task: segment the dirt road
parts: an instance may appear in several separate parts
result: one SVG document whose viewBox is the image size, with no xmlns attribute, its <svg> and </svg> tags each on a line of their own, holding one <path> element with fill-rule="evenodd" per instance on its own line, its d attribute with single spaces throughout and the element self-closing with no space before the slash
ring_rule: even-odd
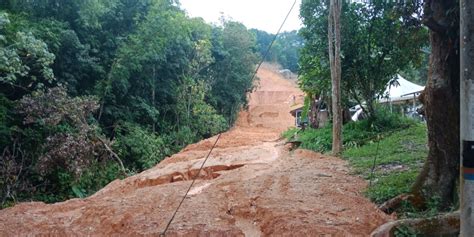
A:
<svg viewBox="0 0 474 237">
<path fill-rule="evenodd" d="M 166 236 L 366 236 L 375 228 L 390 219 L 364 198 L 361 192 L 367 184 L 359 178 L 350 175 L 345 161 L 304 150 L 289 152 L 278 138 L 281 132 L 293 124 L 293 119 L 289 113 L 290 106 L 302 98 L 302 93 L 293 82 L 286 80 L 267 65 L 257 74 L 261 79 L 259 88 L 252 93 L 248 112 L 242 112 L 236 125 L 232 130 L 223 134 L 204 169 L 177 215 Z M 0 236 L 159 236 L 190 184 L 190 179 L 197 171 L 216 138 L 214 137 L 189 146 L 179 153 L 165 160 L 153 168 L 127 179 L 115 181 L 91 197 L 84 199 L 75 199 L 51 205 L 37 202 L 20 204 L 12 208 L 0 211 Z"/>
</svg>

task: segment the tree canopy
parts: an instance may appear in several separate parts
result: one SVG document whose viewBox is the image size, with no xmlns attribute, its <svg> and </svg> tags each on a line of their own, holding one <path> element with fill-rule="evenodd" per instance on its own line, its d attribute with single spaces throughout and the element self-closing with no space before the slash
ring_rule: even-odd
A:
<svg viewBox="0 0 474 237">
<path fill-rule="evenodd" d="M 421 25 L 418 14 L 419 6 L 389 1 L 369 1 L 368 3 L 344 2 L 341 17 L 341 27 L 342 89 L 345 103 L 349 105 L 349 101 L 363 105 L 369 114 L 374 114 L 374 102 L 378 96 L 382 94 L 388 81 L 401 71 L 411 66 L 416 68 L 420 66 L 424 58 L 422 49 L 427 43 L 427 30 Z M 305 45 L 301 52 L 300 63 L 301 87 L 310 94 L 327 94 L 329 90 L 329 69 L 327 47 L 327 23 L 328 7 L 325 1 L 303 1 L 301 8 L 301 15 L 304 26 L 300 34 L 305 40 Z"/>
</svg>

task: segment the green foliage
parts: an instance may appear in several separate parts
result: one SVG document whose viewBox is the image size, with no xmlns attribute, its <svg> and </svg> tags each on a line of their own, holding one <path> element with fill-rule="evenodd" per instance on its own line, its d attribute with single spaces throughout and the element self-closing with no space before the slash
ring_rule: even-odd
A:
<svg viewBox="0 0 474 237">
<path fill-rule="evenodd" d="M 282 132 L 281 136 L 286 139 L 289 140 L 293 140 L 295 139 L 297 135 L 300 130 L 297 128 L 291 128 L 287 130 L 283 132 Z"/>
<path fill-rule="evenodd" d="M 368 143 L 376 141 L 380 136 L 379 134 L 388 133 L 413 126 L 417 123 L 413 120 L 390 113 L 382 109 L 378 109 L 375 117 L 367 120 L 363 120 L 349 123 L 343 126 L 343 138 L 344 136 L 343 144 L 346 148 L 355 147 L 359 147 Z M 327 152 L 331 150 L 332 144 L 332 125 L 328 124 L 326 127 L 315 129 L 310 128 L 298 134 L 298 138 L 302 143 L 302 148 L 308 149 L 320 152 Z"/>
<path fill-rule="evenodd" d="M 408 226 L 401 226 L 396 228 L 394 233 L 395 237 L 415 237 L 419 235 L 416 230 Z"/>
<path fill-rule="evenodd" d="M 431 53 L 429 48 L 427 48 L 422 50 L 423 52 L 423 58 L 420 64 L 421 65 L 415 65 L 412 63 L 407 67 L 399 72 L 400 75 L 405 78 L 409 79 L 410 81 L 420 85 L 425 85 L 428 78 L 429 64 L 429 57 Z"/>
<path fill-rule="evenodd" d="M 369 143 L 363 146 L 347 149 L 342 155 L 349 160 L 356 173 L 361 175 L 367 179 L 372 179 L 373 185 L 366 192 L 367 196 L 377 203 L 382 203 L 401 194 L 409 192 L 427 155 L 427 133 L 425 124 L 415 124 L 401 130 L 391 133 L 382 136 L 379 141 Z M 371 173 L 375 156 L 377 156 L 375 173 L 372 175 Z"/>
<path fill-rule="evenodd" d="M 414 3 L 399 3 L 391 1 L 369 1 L 368 3 L 344 2 L 341 17 L 341 56 L 343 101 L 347 104 L 352 100 L 362 105 L 364 101 L 370 117 L 375 115 L 374 102 L 383 91 L 388 81 L 394 77 L 399 71 L 411 67 L 419 67 L 423 59 L 423 54 L 421 50 L 428 42 L 427 30 L 421 24 L 421 20 L 415 17 L 417 12 L 421 8 Z M 327 46 L 327 22 L 328 8 L 325 1 L 303 1 L 300 13 L 302 17 L 304 26 L 300 33 L 306 42 L 301 52 L 300 62 L 301 66 L 300 74 L 301 78 L 300 82 L 301 88 L 309 94 L 314 95 L 327 94 L 330 90 L 329 64 Z"/>
<path fill-rule="evenodd" d="M 33 90 L 41 87 L 46 83 L 51 83 L 54 79 L 53 71 L 50 67 L 55 58 L 54 54 L 50 53 L 45 42 L 35 37 L 31 32 L 17 31 L 13 29 L 7 13 L 0 11 L 0 83 L 22 87 Z"/>
<path fill-rule="evenodd" d="M 289 32 L 284 32 L 279 34 L 268 54 L 265 59 L 266 61 L 275 62 L 279 63 L 283 68 L 291 70 L 293 72 L 298 72 L 299 68 L 298 62 L 299 58 L 299 52 L 303 45 L 303 39 L 299 36 L 297 31 L 293 31 Z M 251 32 L 255 34 L 257 42 L 257 49 L 261 57 L 264 57 L 267 50 L 269 46 L 275 35 L 256 29 L 252 29 Z"/>
<path fill-rule="evenodd" d="M 209 137 L 227 128 L 225 118 L 221 115 L 210 105 L 205 100 L 205 96 L 210 91 L 204 81 L 195 81 L 189 78 L 185 78 L 183 84 L 178 89 L 178 103 L 176 108 L 178 113 L 178 126 L 183 125 L 195 133 L 194 136 L 198 138 L 205 137 Z"/>
<path fill-rule="evenodd" d="M 9 111 L 11 117 L 2 121 L 2 127 L 10 127 L 1 138 L 4 147 L 0 164 L 1 183 L 0 196 L 2 205 L 13 200 L 33 199 L 49 202 L 59 201 L 68 198 L 75 197 L 81 193 L 91 193 L 119 175 L 117 171 L 111 173 L 110 167 L 114 164 L 109 152 L 105 147 L 108 141 L 102 137 L 99 129 L 93 122 L 90 115 L 99 107 L 93 97 L 69 97 L 63 87 L 55 87 L 45 91 L 39 90 L 25 96 L 17 102 L 13 112 Z M 20 121 L 11 120 L 15 118 L 21 118 Z M 89 177 L 89 181 L 84 177 Z"/>
<path fill-rule="evenodd" d="M 256 63 L 255 38 L 241 23 L 226 21 L 220 26 L 207 25 L 202 19 L 189 18 L 175 0 L 156 0 L 134 1 L 127 0 L 41 1 L 25 1 L 7 0 L 0 2 L 0 106 L 0 144 L 2 155 L 0 162 L 0 205 L 5 206 L 17 201 L 32 199 L 53 202 L 73 197 L 84 197 L 91 194 L 113 179 L 122 177 L 123 172 L 113 153 L 117 153 L 129 172 L 139 172 L 155 165 L 164 158 L 188 144 L 222 131 L 231 126 L 240 108 L 247 104 L 247 92 L 252 90 L 254 84 L 251 77 Z"/>
<path fill-rule="evenodd" d="M 90 166 L 90 168 L 86 169 L 78 179 L 72 182 L 68 183 L 70 185 L 72 193 L 70 196 L 79 198 L 83 198 L 93 194 L 100 189 L 112 181 L 118 178 L 124 178 L 123 174 L 120 169 L 117 163 L 108 162 L 107 164 L 94 164 Z"/>
<path fill-rule="evenodd" d="M 409 172 L 395 172 L 389 175 L 384 176 L 375 180 L 378 182 L 373 186 L 368 188 L 366 192 L 367 197 L 368 197 L 373 201 L 380 204 L 392 198 L 404 193 L 408 193 L 412 184 L 415 180 L 418 174 L 418 171 L 413 171 Z"/>
<path fill-rule="evenodd" d="M 46 177 L 47 182 L 45 182 L 41 185 L 37 187 L 35 191 L 30 193 L 21 193 L 16 197 L 21 200 L 23 199 L 32 200 L 30 199 L 51 203 L 73 198 L 84 198 L 96 192 L 96 191 L 117 178 L 123 178 L 121 171 L 116 163 L 110 163 L 102 164 L 96 163 L 83 171 L 80 177 L 75 177 L 66 171 L 58 169 L 53 173 Z"/>
<path fill-rule="evenodd" d="M 301 141 L 302 142 L 301 147 L 302 148 L 320 152 L 327 152 L 331 149 L 332 143 L 332 131 L 330 125 L 326 126 L 326 127 L 318 129 L 313 129 L 311 128 L 306 130 L 300 134 L 298 134 L 297 140 Z"/>
<path fill-rule="evenodd" d="M 385 114 L 384 116 L 379 115 L 372 121 L 367 120 L 346 124 L 343 129 L 344 143 L 344 148 L 343 157 L 348 160 L 353 171 L 373 183 L 365 192 L 367 196 L 373 201 L 377 203 L 382 203 L 401 194 L 409 192 L 411 187 L 415 180 L 427 155 L 427 134 L 426 125 L 402 118 L 396 115 Z M 297 132 L 297 139 L 303 143 L 300 147 L 320 152 L 326 152 L 331 150 L 332 136 L 331 126 L 318 129 L 307 129 L 304 131 L 289 130 L 283 134 L 288 140 Z M 406 213 L 414 211 L 407 207 L 404 212 Z M 372 169 L 376 158 L 374 173 L 372 175 Z"/>
<path fill-rule="evenodd" d="M 212 34 L 212 42 L 214 46 L 212 51 L 215 62 L 209 67 L 210 71 L 210 76 L 207 80 L 211 88 L 209 97 L 207 98 L 211 105 L 215 107 L 217 111 L 225 117 L 229 124 L 232 124 L 235 120 L 239 111 L 242 107 L 247 105 L 247 93 L 253 89 L 253 85 L 252 77 L 257 61 L 257 55 L 253 53 L 255 45 L 255 37 L 247 30 L 243 24 L 230 21 L 224 21 L 222 27 L 214 28 Z"/>
<path fill-rule="evenodd" d="M 169 155 L 170 151 L 164 139 L 134 124 L 126 124 L 118 128 L 118 135 L 114 144 L 113 147 L 124 161 L 126 166 L 131 170 L 140 171 L 146 169 L 151 168 L 168 155 Z"/>
</svg>

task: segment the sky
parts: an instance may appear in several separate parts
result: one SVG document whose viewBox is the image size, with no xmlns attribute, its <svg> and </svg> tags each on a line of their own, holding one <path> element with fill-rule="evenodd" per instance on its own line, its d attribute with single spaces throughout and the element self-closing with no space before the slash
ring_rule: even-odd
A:
<svg viewBox="0 0 474 237">
<path fill-rule="evenodd" d="M 247 28 L 255 28 L 266 31 L 270 33 L 276 33 L 292 5 L 295 0 L 180 0 L 181 6 L 191 17 L 202 17 L 207 23 L 217 23 L 222 14 L 227 18 L 240 22 L 247 26 Z M 302 0 L 298 0 L 282 31 L 289 31 L 301 28 L 301 22 L 299 18 L 299 7 Z"/>
</svg>

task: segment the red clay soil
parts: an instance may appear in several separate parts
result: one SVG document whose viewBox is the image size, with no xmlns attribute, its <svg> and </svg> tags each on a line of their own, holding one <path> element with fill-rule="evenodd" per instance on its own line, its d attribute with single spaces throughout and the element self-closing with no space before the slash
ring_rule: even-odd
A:
<svg viewBox="0 0 474 237">
<path fill-rule="evenodd" d="M 249 111 L 242 112 L 236 125 L 233 129 L 223 134 L 204 169 L 176 216 L 165 236 L 367 236 L 378 226 L 391 219 L 382 213 L 361 194 L 367 183 L 355 176 L 350 175 L 346 162 L 340 159 L 304 150 L 288 151 L 279 139 L 281 132 L 291 126 L 294 120 L 289 113 L 291 104 L 301 101 L 303 95 L 294 82 L 283 78 L 266 64 L 258 73 L 260 79 L 258 89 L 250 95 Z M 0 236 L 158 236 L 163 230 L 191 182 L 192 178 L 217 137 L 213 137 L 187 147 L 181 152 L 166 159 L 153 168 L 123 180 L 116 180 L 92 196 L 84 199 L 76 199 L 54 204 L 46 204 L 38 202 L 25 203 L 0 211 Z"/>
</svg>

